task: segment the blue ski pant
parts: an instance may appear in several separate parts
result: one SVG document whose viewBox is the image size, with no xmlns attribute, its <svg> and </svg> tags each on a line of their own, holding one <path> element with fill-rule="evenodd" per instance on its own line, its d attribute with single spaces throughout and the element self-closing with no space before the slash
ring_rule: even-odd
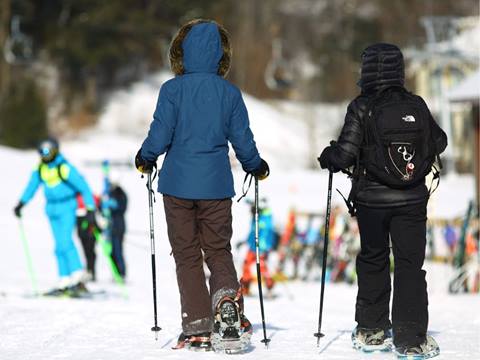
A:
<svg viewBox="0 0 480 360">
<path fill-rule="evenodd" d="M 76 222 L 76 218 L 75 211 L 66 211 L 48 216 L 52 230 L 55 242 L 55 253 L 60 277 L 69 276 L 74 272 L 83 268 L 83 266 L 72 236 Z"/>
</svg>

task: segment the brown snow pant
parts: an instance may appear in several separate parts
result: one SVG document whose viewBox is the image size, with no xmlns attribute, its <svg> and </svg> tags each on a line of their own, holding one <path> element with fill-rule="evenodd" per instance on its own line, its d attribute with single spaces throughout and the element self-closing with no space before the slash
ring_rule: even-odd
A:
<svg viewBox="0 0 480 360">
<path fill-rule="evenodd" d="M 239 288 L 236 271 L 233 262 L 230 243 L 232 231 L 231 199 L 213 200 L 194 200 L 182 199 L 164 194 L 163 198 L 169 238 L 176 265 L 177 280 L 179 288 L 181 303 L 182 324 L 184 335 L 190 335 L 213 331 L 213 312 L 219 300 L 226 296 L 234 298 Z M 209 290 L 206 285 L 206 280 L 203 268 L 204 259 L 210 271 Z"/>
</svg>

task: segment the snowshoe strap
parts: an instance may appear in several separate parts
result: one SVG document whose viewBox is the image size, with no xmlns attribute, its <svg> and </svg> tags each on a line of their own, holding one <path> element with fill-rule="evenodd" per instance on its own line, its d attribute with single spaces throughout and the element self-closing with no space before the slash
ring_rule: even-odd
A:
<svg viewBox="0 0 480 360">
<path fill-rule="evenodd" d="M 242 296 L 242 287 L 241 284 L 237 291 L 235 298 L 232 300 L 237 304 L 239 300 Z"/>
<path fill-rule="evenodd" d="M 186 343 L 197 342 L 206 342 L 210 341 L 210 337 L 202 336 L 191 336 L 185 340 Z"/>
<path fill-rule="evenodd" d="M 239 301 L 242 296 L 242 286 L 241 284 L 237 291 L 235 296 L 232 300 L 232 298 L 228 296 L 223 297 L 218 303 L 217 305 L 217 309 L 219 309 L 223 303 L 223 302 L 228 301 L 230 301 L 234 303 L 240 314 L 241 313 L 243 312 L 241 311 Z"/>
<path fill-rule="evenodd" d="M 232 297 L 226 296 L 225 296 L 218 302 L 217 306 L 217 310 L 218 312 L 224 302 L 228 301 L 234 303 L 237 309 L 239 309 L 239 305 L 237 300 L 238 300 L 236 296 L 235 299 L 230 298 Z M 237 293 L 238 295 L 238 292 Z"/>
</svg>

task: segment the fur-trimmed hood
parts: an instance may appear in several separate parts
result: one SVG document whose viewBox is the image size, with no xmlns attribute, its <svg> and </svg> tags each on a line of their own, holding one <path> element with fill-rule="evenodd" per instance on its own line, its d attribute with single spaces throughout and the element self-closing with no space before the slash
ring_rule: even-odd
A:
<svg viewBox="0 0 480 360">
<path fill-rule="evenodd" d="M 181 75 L 186 73 L 203 72 L 212 72 L 224 77 L 226 76 L 230 68 L 231 54 L 230 38 L 227 32 L 222 26 L 211 20 L 196 19 L 189 22 L 181 27 L 171 43 L 170 50 L 170 62 L 172 71 L 176 75 Z"/>
<path fill-rule="evenodd" d="M 362 54 L 361 76 L 358 84 L 362 89 L 363 92 L 375 91 L 387 86 L 404 86 L 405 75 L 404 68 L 404 61 L 402 52 L 396 45 L 385 43 L 378 43 L 367 47 Z"/>
</svg>

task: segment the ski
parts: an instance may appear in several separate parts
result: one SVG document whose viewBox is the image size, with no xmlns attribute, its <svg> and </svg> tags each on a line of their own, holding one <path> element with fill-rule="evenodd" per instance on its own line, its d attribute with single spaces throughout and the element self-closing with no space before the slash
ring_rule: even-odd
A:
<svg viewBox="0 0 480 360">
<path fill-rule="evenodd" d="M 58 288 L 53 288 L 53 289 L 46 291 L 29 295 L 25 295 L 24 297 L 29 298 L 47 298 L 70 299 L 92 299 L 102 297 L 106 297 L 109 293 L 103 289 L 93 290 L 89 290 L 85 288 L 80 291 L 78 289 Z"/>
</svg>

